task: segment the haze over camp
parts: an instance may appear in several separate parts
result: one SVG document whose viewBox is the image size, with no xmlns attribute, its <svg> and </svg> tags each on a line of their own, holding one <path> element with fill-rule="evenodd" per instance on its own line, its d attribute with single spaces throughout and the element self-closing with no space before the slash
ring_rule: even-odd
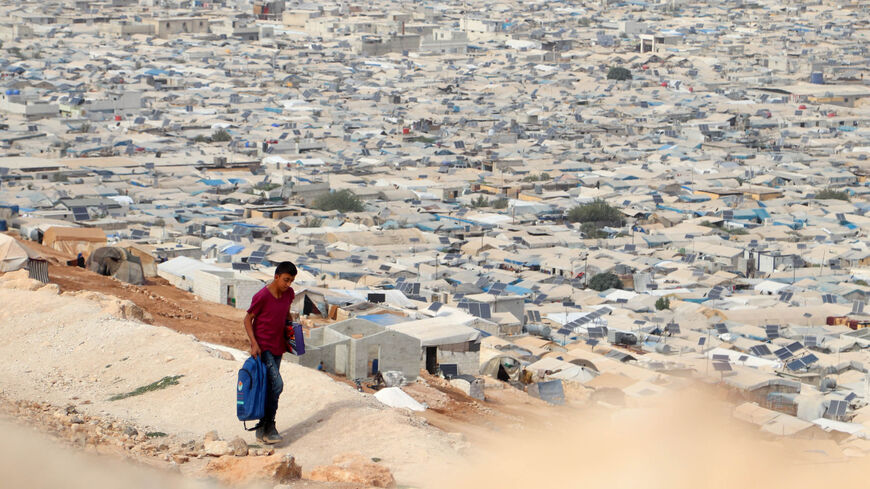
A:
<svg viewBox="0 0 870 489">
<path fill-rule="evenodd" d="M 870 216 L 870 96 L 868 4 L 852 1 L 444 1 L 143 0 L 0 2 L 0 356 L 0 470 L 19 485 L 316 488 L 566 487 L 731 487 L 858 485 L 870 455 Z"/>
</svg>

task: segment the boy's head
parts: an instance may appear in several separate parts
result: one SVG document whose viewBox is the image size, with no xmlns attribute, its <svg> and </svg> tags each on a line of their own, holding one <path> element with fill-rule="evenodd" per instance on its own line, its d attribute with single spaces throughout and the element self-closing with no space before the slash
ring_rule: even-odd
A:
<svg viewBox="0 0 870 489">
<path fill-rule="evenodd" d="M 287 291 L 292 284 L 297 274 L 297 270 L 294 264 L 288 261 L 283 261 L 277 266 L 275 271 L 274 282 L 281 292 Z"/>
</svg>

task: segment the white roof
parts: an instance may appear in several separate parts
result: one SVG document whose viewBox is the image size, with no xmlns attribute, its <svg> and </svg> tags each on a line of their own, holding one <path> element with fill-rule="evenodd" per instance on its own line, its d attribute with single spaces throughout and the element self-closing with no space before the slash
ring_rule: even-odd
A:
<svg viewBox="0 0 870 489">
<path fill-rule="evenodd" d="M 449 317 L 438 317 L 407 322 L 387 326 L 388 329 L 400 332 L 420 339 L 423 347 L 461 343 L 478 340 L 482 335 L 478 330 L 457 323 L 455 316 Z"/>
<path fill-rule="evenodd" d="M 199 260 L 183 256 L 179 256 L 158 265 L 158 271 L 172 275 L 188 277 L 192 276 L 194 272 L 201 270 L 212 271 L 227 271 L 227 269 L 206 263 Z"/>
</svg>

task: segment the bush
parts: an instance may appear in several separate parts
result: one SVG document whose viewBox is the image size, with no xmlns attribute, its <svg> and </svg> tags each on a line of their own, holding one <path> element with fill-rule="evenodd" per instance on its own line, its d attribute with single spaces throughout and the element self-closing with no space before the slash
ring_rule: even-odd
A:
<svg viewBox="0 0 870 489">
<path fill-rule="evenodd" d="M 600 292 L 611 288 L 620 289 L 622 288 L 622 283 L 617 275 L 610 273 L 600 273 L 592 277 L 589 282 L 589 288 Z"/>
<path fill-rule="evenodd" d="M 490 202 L 486 197 L 482 196 L 477 197 L 479 198 L 472 199 L 471 204 L 470 202 L 471 207 L 476 208 L 488 207 L 490 204 Z"/>
<path fill-rule="evenodd" d="M 300 227 L 307 228 L 312 228 L 321 227 L 323 222 L 321 218 L 317 217 L 310 216 L 306 216 L 302 222 L 300 223 Z"/>
<path fill-rule="evenodd" d="M 831 188 L 827 188 L 820 191 L 815 195 L 815 199 L 823 200 L 828 199 L 850 201 L 850 197 L 847 191 L 841 191 Z"/>
<path fill-rule="evenodd" d="M 632 76 L 631 72 L 627 69 L 622 67 L 611 67 L 608 72 L 607 77 L 608 80 L 631 80 Z"/>
<path fill-rule="evenodd" d="M 326 211 L 336 210 L 340 212 L 360 212 L 364 209 L 362 201 L 358 197 L 348 190 L 343 190 L 322 194 L 316 198 L 313 204 L 313 208 Z"/>
<path fill-rule="evenodd" d="M 594 239 L 607 238 L 609 234 L 603 231 L 594 223 L 589 222 L 582 224 L 580 230 L 585 238 Z"/>
<path fill-rule="evenodd" d="M 594 202 L 576 206 L 570 209 L 567 214 L 568 220 L 572 222 L 589 223 L 593 223 L 599 226 L 605 226 L 620 227 L 624 225 L 625 221 L 624 217 L 619 210 L 600 199 L 596 199 Z"/>
<path fill-rule="evenodd" d="M 660 311 L 663 310 L 670 309 L 670 303 L 669 298 L 665 297 L 659 297 L 655 303 L 655 305 L 656 309 Z"/>
<path fill-rule="evenodd" d="M 507 208 L 509 203 L 509 199 L 505 197 L 502 197 L 491 202 L 491 207 L 495 209 L 505 209 Z"/>
<path fill-rule="evenodd" d="M 214 142 L 228 142 L 232 140 L 232 136 L 224 129 L 219 129 L 212 134 L 211 139 Z"/>
</svg>

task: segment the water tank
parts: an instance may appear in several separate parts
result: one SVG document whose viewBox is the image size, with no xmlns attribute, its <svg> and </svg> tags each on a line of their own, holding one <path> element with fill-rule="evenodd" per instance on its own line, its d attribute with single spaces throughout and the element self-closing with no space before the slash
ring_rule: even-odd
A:
<svg viewBox="0 0 870 489">
<path fill-rule="evenodd" d="M 821 72 L 812 72 L 810 76 L 810 83 L 815 84 L 824 84 L 824 80 L 823 73 Z"/>
<path fill-rule="evenodd" d="M 837 383 L 836 379 L 830 377 L 826 377 L 821 380 L 819 388 L 823 392 L 828 392 L 832 391 L 837 388 Z"/>
<path fill-rule="evenodd" d="M 545 325 L 539 324 L 530 323 L 525 326 L 526 331 L 530 334 L 538 336 L 545 338 L 551 338 L 551 328 Z"/>
</svg>

